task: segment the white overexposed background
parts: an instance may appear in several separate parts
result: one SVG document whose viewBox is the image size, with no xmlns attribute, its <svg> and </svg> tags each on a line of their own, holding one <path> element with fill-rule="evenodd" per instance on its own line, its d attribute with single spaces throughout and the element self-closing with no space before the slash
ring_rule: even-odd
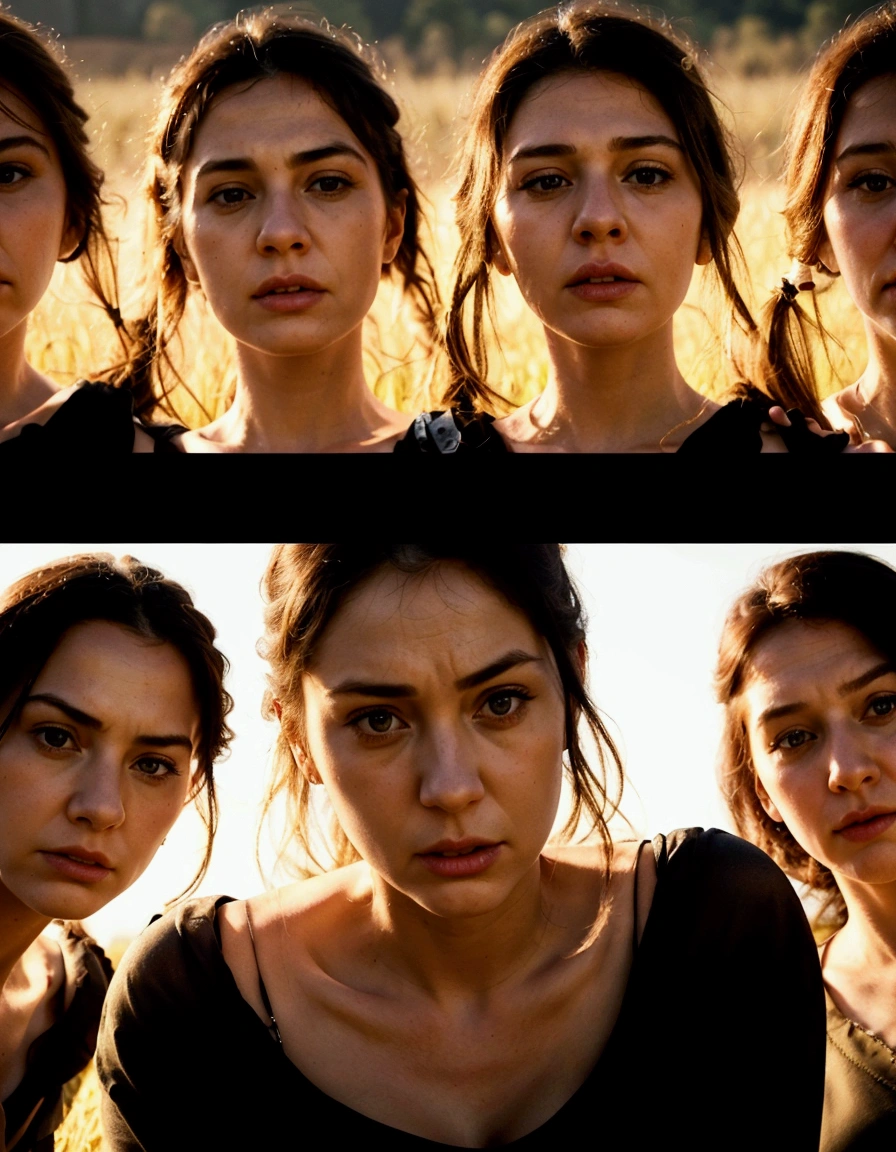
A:
<svg viewBox="0 0 896 1152">
<path fill-rule="evenodd" d="M 719 634 L 729 603 L 757 574 L 764 564 L 801 551 L 845 547 L 868 552 L 896 566 L 896 545 L 778 544 L 572 544 L 568 553 L 570 568 L 582 592 L 589 619 L 591 691 L 623 753 L 628 777 L 622 809 L 639 835 L 690 825 L 730 827 L 715 782 L 715 760 L 721 713 L 712 696 L 712 677 Z M 220 646 L 232 664 L 227 686 L 236 703 L 229 722 L 236 733 L 229 758 L 217 767 L 221 823 L 210 868 L 199 892 L 249 896 L 264 885 L 255 862 L 256 829 L 275 729 L 259 715 L 266 668 L 254 649 L 263 629 L 259 586 L 271 546 L 266 544 L 77 544 L 0 544 L 0 588 L 46 561 L 85 550 L 134 555 L 185 585 L 218 630 Z M 187 884 L 200 857 L 203 831 L 197 817 L 189 809 L 171 832 L 150 868 L 130 890 L 91 919 L 88 925 L 103 946 L 134 935 Z M 263 861 L 267 872 L 273 867 L 273 855 L 263 837 Z"/>
</svg>

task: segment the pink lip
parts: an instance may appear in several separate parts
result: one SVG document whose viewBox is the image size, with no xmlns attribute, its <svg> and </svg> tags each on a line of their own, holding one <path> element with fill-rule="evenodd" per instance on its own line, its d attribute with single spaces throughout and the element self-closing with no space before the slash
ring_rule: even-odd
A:
<svg viewBox="0 0 896 1152">
<path fill-rule="evenodd" d="M 326 293 L 326 289 L 318 282 L 309 277 L 297 273 L 283 277 L 271 277 L 261 283 L 252 295 L 252 299 L 268 310 L 279 312 L 292 312 L 304 310 L 319 302 Z"/>
<path fill-rule="evenodd" d="M 889 829 L 896 819 L 896 811 L 880 807 L 870 807 L 865 809 L 851 812 L 844 818 L 834 832 L 853 842 L 864 842 L 872 839 Z"/>
<path fill-rule="evenodd" d="M 592 302 L 606 302 L 621 299 L 628 296 L 636 289 L 640 282 L 628 268 L 619 264 L 591 262 L 582 266 L 574 273 L 565 286 L 575 295 L 581 299 Z M 594 279 L 605 280 L 601 283 L 590 283 Z M 612 281 L 606 282 L 606 277 L 613 277 Z"/>
<path fill-rule="evenodd" d="M 43 850 L 39 853 L 51 867 L 72 879 L 82 882 L 95 882 L 104 878 L 114 870 L 109 859 L 102 854 L 88 851 L 75 846 L 58 848 L 54 850 Z"/>
<path fill-rule="evenodd" d="M 477 875 L 485 871 L 497 858 L 502 847 L 502 843 L 484 842 L 471 837 L 459 841 L 443 840 L 418 853 L 417 857 L 428 870 L 439 876 L 447 878 L 463 878 Z"/>
</svg>

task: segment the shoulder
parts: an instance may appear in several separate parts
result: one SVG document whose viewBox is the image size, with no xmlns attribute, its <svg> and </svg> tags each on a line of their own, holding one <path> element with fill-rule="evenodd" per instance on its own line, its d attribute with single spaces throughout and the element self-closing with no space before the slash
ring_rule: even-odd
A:
<svg viewBox="0 0 896 1152">
<path fill-rule="evenodd" d="M 685 828 L 654 837 L 653 844 L 659 876 L 676 880 L 687 879 L 719 894 L 747 891 L 783 901 L 791 907 L 801 907 L 793 887 L 779 867 L 761 850 L 743 839 L 719 829 Z"/>
<path fill-rule="evenodd" d="M 127 389 L 103 383 L 83 381 L 73 387 L 61 391 L 39 409 L 6 430 L 0 449 L 4 455 L 47 450 L 130 454 L 133 449 L 136 427 L 133 420 L 133 399 Z"/>
<path fill-rule="evenodd" d="M 739 452 L 749 454 L 762 452 L 761 426 L 768 418 L 768 411 L 771 401 L 754 389 L 748 389 L 743 393 L 717 408 L 707 420 L 687 436 L 678 449 L 678 453 L 693 454 L 709 454 Z"/>
<path fill-rule="evenodd" d="M 484 413 L 469 417 L 463 416 L 454 409 L 427 412 L 416 417 L 403 437 L 396 443 L 394 451 L 401 454 L 453 454 L 475 450 L 480 453 L 506 453 L 508 449 L 503 439 L 494 428 L 494 417 Z"/>
<path fill-rule="evenodd" d="M 139 429 L 147 439 L 148 444 L 147 451 L 157 453 L 180 454 L 186 451 L 180 438 L 189 430 L 184 426 L 176 423 L 168 424 L 144 424 L 139 424 Z"/>
</svg>

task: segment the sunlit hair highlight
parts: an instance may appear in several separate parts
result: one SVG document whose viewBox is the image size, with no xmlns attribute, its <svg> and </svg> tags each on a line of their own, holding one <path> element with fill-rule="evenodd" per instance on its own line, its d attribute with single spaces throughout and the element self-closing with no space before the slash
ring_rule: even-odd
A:
<svg viewBox="0 0 896 1152">
<path fill-rule="evenodd" d="M 710 248 L 714 267 L 732 318 L 751 336 L 756 326 L 734 280 L 744 262 L 733 229 L 739 211 L 738 182 L 732 139 L 720 121 L 712 97 L 696 64 L 697 49 L 666 21 L 610 1 L 553 7 L 516 27 L 490 59 L 478 82 L 460 163 L 460 184 L 456 199 L 460 240 L 446 333 L 451 377 L 444 401 L 466 410 L 499 406 L 506 402 L 487 385 L 488 364 L 484 316 L 493 317 L 491 277 L 497 243 L 492 217 L 500 186 L 506 138 L 514 115 L 533 86 L 554 74 L 604 71 L 624 75 L 650 91 L 673 123 L 699 183 L 703 210 L 703 231 Z"/>
<path fill-rule="evenodd" d="M 765 568 L 753 585 L 737 598 L 728 613 L 721 637 L 715 683 L 717 698 L 726 708 L 719 764 L 721 788 L 738 833 L 760 847 L 789 875 L 811 888 L 822 900 L 819 924 L 838 926 L 846 921 L 846 907 L 832 872 L 802 849 L 785 825 L 776 822 L 764 811 L 756 790 L 756 779 L 743 712 L 742 692 L 748 680 L 756 650 L 766 636 L 787 622 L 840 623 L 852 627 L 896 667 L 896 571 L 884 562 L 861 553 L 827 551 L 799 555 Z"/>
<path fill-rule="evenodd" d="M 822 275 L 836 275 L 821 261 L 820 248 L 826 237 L 823 214 L 836 141 L 851 98 L 866 83 L 881 76 L 896 73 L 896 5 L 888 3 L 871 10 L 847 26 L 820 50 L 801 93 L 786 137 L 784 179 L 786 192 L 785 217 L 788 256 Z M 761 371 L 788 406 L 800 406 L 806 415 L 813 415 L 826 428 L 831 426 L 822 412 L 813 363 L 812 347 L 819 336 L 826 351 L 827 338 L 813 293 L 811 317 L 801 307 L 798 295 L 783 284 L 775 290 L 763 313 L 763 323 L 767 330 L 766 361 Z"/>
<path fill-rule="evenodd" d="M 348 126 L 374 160 L 387 206 L 394 205 L 400 193 L 406 193 L 404 235 L 393 263 L 383 268 L 383 274 L 398 273 L 403 289 L 414 304 L 428 337 L 435 333 L 438 295 L 433 268 L 420 239 L 422 220 L 421 195 L 411 175 L 397 128 L 399 108 L 378 77 L 382 66 L 355 35 L 303 17 L 267 10 L 247 12 L 212 28 L 187 58 L 174 68 L 163 93 L 160 113 L 150 138 L 150 170 L 147 191 L 151 215 L 151 249 L 156 261 L 148 287 L 148 306 L 135 327 L 136 341 L 122 375 L 132 381 L 139 412 L 147 414 L 160 407 L 171 409 L 167 398 L 173 382 L 190 389 L 177 372 L 172 357 L 172 347 L 188 301 L 189 287 L 180 253 L 183 206 L 183 175 L 197 131 L 213 102 L 225 89 L 287 74 L 307 81 Z"/>
<path fill-rule="evenodd" d="M 313 663 L 316 649 L 345 597 L 382 568 L 392 568 L 413 578 L 446 563 L 459 564 L 469 569 L 524 615 L 549 646 L 557 666 L 564 696 L 567 746 L 564 767 L 573 791 L 573 806 L 561 835 L 568 840 L 585 824 L 585 835 L 596 833 L 605 848 L 607 876 L 613 849 L 607 824 L 618 806 L 624 775 L 619 754 L 587 690 L 583 662 L 586 623 L 580 597 L 566 569 L 560 544 L 507 544 L 494 545 L 410 544 L 283 544 L 274 548 L 263 582 L 266 631 L 258 650 L 270 665 L 263 712 L 271 720 L 279 714 L 280 729 L 274 749 L 272 778 L 265 799 L 262 822 L 279 798 L 286 804 L 286 833 L 280 846 L 280 857 L 300 876 L 359 860 L 359 856 L 334 817 L 330 827 L 317 837 L 311 806 L 311 786 L 296 763 L 291 747 L 305 743 L 302 678 Z M 581 724 L 594 740 L 599 768 L 592 768 L 583 752 Z"/>
<path fill-rule="evenodd" d="M 83 622 L 104 621 L 120 625 L 151 642 L 168 643 L 178 651 L 187 664 L 199 708 L 200 730 L 196 775 L 190 799 L 194 799 L 206 829 L 206 846 L 198 871 L 181 896 L 194 891 L 206 873 L 210 861 L 218 816 L 213 766 L 227 750 L 233 734 L 225 721 L 234 703 L 223 685 L 229 662 L 215 645 L 216 631 L 207 617 L 196 608 L 188 592 L 179 584 L 131 556 L 120 558 L 97 552 L 60 559 L 27 573 L 0 594 L 0 701 L 10 705 L 0 717 L 0 742 L 14 721 L 37 677 L 68 630 Z"/>
</svg>

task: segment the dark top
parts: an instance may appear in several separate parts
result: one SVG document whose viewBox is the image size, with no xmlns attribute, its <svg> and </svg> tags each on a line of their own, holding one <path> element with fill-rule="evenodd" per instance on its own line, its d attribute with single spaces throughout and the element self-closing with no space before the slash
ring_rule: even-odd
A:
<svg viewBox="0 0 896 1152">
<path fill-rule="evenodd" d="M 29 1049 L 25 1074 L 21 1082 L 2 1103 L 6 1140 L 12 1139 L 33 1112 L 37 1110 L 21 1138 L 7 1147 L 16 1152 L 50 1152 L 53 1148 L 53 1133 L 62 1121 L 62 1087 L 88 1064 L 94 1052 L 103 1000 L 112 976 L 112 967 L 99 946 L 77 924 L 66 924 L 59 943 L 63 953 L 66 975 L 57 995 L 56 1023 L 34 1040 Z M 67 1011 L 64 1004 L 70 995 L 71 999 Z"/>
<path fill-rule="evenodd" d="M 747 394 L 722 406 L 703 424 L 690 433 L 676 453 L 703 456 L 724 456 L 759 453 L 762 449 L 761 425 L 768 420 L 768 410 L 773 402 L 753 388 Z M 467 419 L 454 409 L 425 413 L 415 419 L 394 450 L 406 454 L 453 454 L 474 449 L 481 453 L 507 453 L 509 449 L 501 436 L 493 429 L 494 417 L 483 413 Z M 847 432 L 821 437 L 810 432 L 801 413 L 794 409 L 787 411 L 793 425 L 789 428 L 774 426 L 790 453 L 823 454 L 840 453 L 850 442 Z"/>
<path fill-rule="evenodd" d="M 13 438 L 0 442 L 0 462 L 5 463 L 20 460 L 31 460 L 52 454 L 73 454 L 83 456 L 132 454 L 134 448 L 135 432 L 132 395 L 126 389 L 102 383 L 81 382 L 71 396 L 57 408 L 45 423 L 29 423 Z"/>
<path fill-rule="evenodd" d="M 821 1152 L 854 1152 L 896 1148 L 896 1053 L 882 1041 L 842 1015 L 827 993 L 827 1052 Z"/>
<path fill-rule="evenodd" d="M 688 1149 L 817 1152 L 823 1095 L 824 1001 L 815 946 L 796 894 L 779 869 L 759 850 L 718 830 L 688 829 L 654 840 L 658 877 L 651 910 L 633 962 L 620 1014 L 606 1047 L 584 1082 L 549 1121 L 507 1147 L 528 1151 L 579 1147 L 584 1133 L 594 1134 L 583 1147 L 599 1147 L 617 1129 L 631 1149 L 685 1145 Z M 291 1149 L 326 1141 L 351 1149 L 373 1147 L 412 1152 L 454 1147 L 406 1133 L 363 1115 L 319 1090 L 284 1054 L 270 1030 L 241 995 L 222 954 L 216 912 L 229 897 L 194 899 L 152 925 L 130 949 L 112 984 L 101 1029 L 96 1065 L 106 1092 L 103 1117 L 110 1149 L 154 1152 L 227 1147 Z"/>
</svg>

